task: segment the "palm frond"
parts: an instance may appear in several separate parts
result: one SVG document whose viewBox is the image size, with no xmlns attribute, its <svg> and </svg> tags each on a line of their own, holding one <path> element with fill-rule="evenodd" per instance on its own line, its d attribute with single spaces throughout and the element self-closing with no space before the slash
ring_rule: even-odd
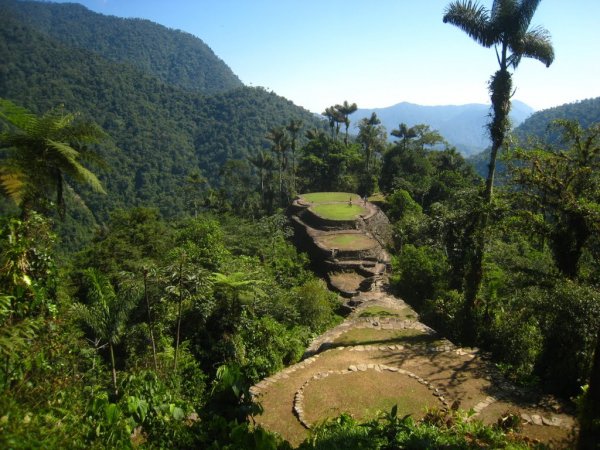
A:
<svg viewBox="0 0 600 450">
<path fill-rule="evenodd" d="M 496 36 L 499 40 L 502 34 L 514 35 L 520 29 L 516 19 L 519 9 L 518 0 L 494 0 L 490 14 L 490 22 Z"/>
<path fill-rule="evenodd" d="M 29 128 L 33 122 L 37 122 L 37 116 L 25 108 L 17 105 L 10 101 L 9 100 L 0 98 L 0 118 L 4 120 L 19 129 L 25 130 Z"/>
<path fill-rule="evenodd" d="M 19 206 L 24 196 L 27 185 L 25 175 L 16 167 L 11 166 L 7 164 L 3 164 L 0 168 L 0 186 L 5 196 L 11 200 L 17 205 Z"/>
<path fill-rule="evenodd" d="M 483 5 L 471 0 L 461 0 L 451 3 L 446 9 L 443 18 L 443 23 L 449 23 L 458 27 L 468 34 L 473 39 L 485 47 L 489 47 L 494 44 L 494 37 L 491 33 L 490 20 L 490 16 L 489 12 Z"/>
<path fill-rule="evenodd" d="M 89 170 L 76 160 L 80 155 L 80 153 L 69 145 L 62 142 L 59 142 L 48 140 L 48 148 L 53 150 L 56 154 L 62 160 L 59 166 L 66 174 L 72 177 L 82 184 L 86 184 L 96 192 L 103 194 L 107 194 L 98 178 Z"/>
<path fill-rule="evenodd" d="M 519 26 L 523 33 L 525 33 L 529 27 L 534 14 L 541 1 L 542 0 L 521 0 L 518 13 L 515 19 L 519 22 Z"/>
<path fill-rule="evenodd" d="M 523 35 L 520 44 L 519 53 L 523 56 L 538 60 L 543 63 L 548 67 L 552 64 L 555 56 L 549 32 L 545 29 L 541 27 L 538 27 L 529 31 Z"/>
</svg>

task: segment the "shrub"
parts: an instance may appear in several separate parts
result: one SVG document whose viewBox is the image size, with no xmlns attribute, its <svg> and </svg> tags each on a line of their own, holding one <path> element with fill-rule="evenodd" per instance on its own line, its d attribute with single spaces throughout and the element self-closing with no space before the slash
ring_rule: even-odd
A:
<svg viewBox="0 0 600 450">
<path fill-rule="evenodd" d="M 417 247 L 411 244 L 407 244 L 400 255 L 395 258 L 394 265 L 396 275 L 392 277 L 392 284 L 405 299 L 418 307 L 423 305 L 424 301 L 434 299 L 442 292 L 446 290 L 449 268 L 447 260 L 444 254 L 441 250 L 427 246 Z"/>
</svg>

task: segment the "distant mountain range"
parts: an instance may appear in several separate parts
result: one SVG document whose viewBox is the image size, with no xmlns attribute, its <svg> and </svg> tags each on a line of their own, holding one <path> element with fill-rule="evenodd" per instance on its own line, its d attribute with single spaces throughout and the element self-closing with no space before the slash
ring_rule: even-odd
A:
<svg viewBox="0 0 600 450">
<path fill-rule="evenodd" d="M 360 109 L 350 117 L 356 125 L 362 117 L 368 117 L 375 112 L 389 133 L 398 127 L 400 123 L 406 123 L 409 127 L 418 124 L 427 124 L 433 129 L 438 130 L 445 139 L 461 153 L 467 156 L 481 152 L 489 146 L 489 138 L 487 134 L 486 125 L 489 121 L 490 105 L 480 104 L 451 105 L 441 106 L 426 106 L 403 102 L 386 108 L 366 109 Z M 513 101 L 511 113 L 511 119 L 514 126 L 519 125 L 535 111 L 531 107 L 519 101 Z"/>
</svg>

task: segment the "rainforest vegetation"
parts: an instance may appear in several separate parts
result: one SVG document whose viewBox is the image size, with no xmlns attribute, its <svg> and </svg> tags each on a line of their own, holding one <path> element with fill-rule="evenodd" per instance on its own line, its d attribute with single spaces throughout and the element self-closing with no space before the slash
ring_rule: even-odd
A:
<svg viewBox="0 0 600 450">
<path fill-rule="evenodd" d="M 483 177 L 427 123 L 385 130 L 375 113 L 353 124 L 357 104 L 344 101 L 325 109 L 322 120 L 265 89 L 244 87 L 210 49 L 189 36 L 146 22 L 102 17 L 77 6 L 0 0 L 0 187 L 2 191 L 0 231 L 0 447 L 9 448 L 291 448 L 281 438 L 252 424 L 261 407 L 248 392 L 251 385 L 301 359 L 308 342 L 341 320 L 340 301 L 312 271 L 307 256 L 293 247 L 285 210 L 299 192 L 341 191 L 376 198 L 393 226 L 391 288 L 418 310 L 425 322 L 455 342 L 485 348 L 508 379 L 579 403 L 581 448 L 594 448 L 600 429 L 600 119 L 596 99 L 546 113 L 509 139 L 511 75 L 522 57 L 533 57 L 549 65 L 554 57 L 547 34 L 527 32 L 534 10 L 523 9 L 526 1 L 493 2 L 507 14 L 495 15 L 471 2 L 454 2 L 447 9 L 443 20 L 459 27 L 486 47 L 497 46 L 504 57 L 490 84 L 492 103 L 491 148 Z M 345 415 L 318 427 L 301 448 L 443 448 L 518 447 L 501 430 L 462 420 L 459 411 L 433 413 L 420 423 L 392 412 L 362 425 Z M 165 62 L 173 45 L 183 45 L 193 60 L 207 59 L 203 75 L 184 61 Z M 112 27 L 144 38 L 116 51 L 110 38 Z M 521 12 L 525 28 L 512 27 L 513 39 L 499 32 L 498 16 L 515 18 Z M 154 44 L 155 64 L 141 59 L 134 48 Z M 494 183 L 496 158 L 503 163 L 502 183 Z M 99 26 L 98 38 L 85 37 L 88 22 Z M 524 34 L 531 47 L 515 45 Z M 165 70 L 182 64 L 186 70 Z M 482 21 L 468 21 L 475 13 Z"/>
</svg>

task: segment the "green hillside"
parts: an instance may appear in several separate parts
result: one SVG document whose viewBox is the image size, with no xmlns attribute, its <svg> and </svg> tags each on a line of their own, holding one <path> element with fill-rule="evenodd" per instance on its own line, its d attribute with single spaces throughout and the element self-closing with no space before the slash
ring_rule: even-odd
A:
<svg viewBox="0 0 600 450">
<path fill-rule="evenodd" d="M 242 83 L 226 64 L 201 40 L 188 33 L 169 29 L 163 26 L 146 20 L 136 19 L 124 19 L 95 13 L 78 4 L 66 4 L 31 2 L 19 2 L 12 0 L 0 0 L 0 4 L 10 8 L 16 18 L 21 22 L 69 46 L 89 50 L 105 58 L 115 62 L 124 62 L 158 78 L 166 83 L 186 89 L 209 94 L 221 92 L 240 87 Z"/>
<path fill-rule="evenodd" d="M 600 97 L 562 105 L 536 112 L 514 129 L 513 133 L 518 139 L 525 140 L 529 137 L 543 138 L 549 142 L 555 142 L 559 137 L 559 132 L 547 128 L 553 120 L 560 119 L 577 120 L 582 127 L 586 128 L 595 123 L 600 123 Z M 489 161 L 489 149 L 478 154 L 473 155 L 468 158 L 469 163 L 473 165 L 479 175 L 485 177 L 487 173 L 487 165 Z M 500 161 L 497 168 L 499 179 L 498 181 L 502 182 L 505 169 L 504 163 Z"/>
<path fill-rule="evenodd" d="M 582 127 L 587 128 L 592 124 L 600 122 L 600 97 L 594 98 L 566 104 L 536 112 L 515 129 L 514 133 L 521 138 L 529 136 L 545 137 L 548 133 L 548 126 L 553 120 L 560 119 L 578 120 Z"/>
<path fill-rule="evenodd" d="M 186 205 L 183 193 L 186 175 L 199 170 L 206 177 L 213 188 L 219 188 L 221 167 L 226 160 L 244 158 L 269 144 L 263 139 L 269 128 L 289 122 L 292 118 L 302 119 L 310 127 L 320 124 L 312 114 L 281 97 L 260 88 L 240 87 L 209 96 L 183 89 L 133 65 L 110 60 L 97 53 L 65 44 L 23 22 L 11 8 L 12 2 L 2 2 L 0 10 L 0 96 L 39 113 L 61 104 L 69 111 L 76 111 L 98 123 L 112 139 L 111 145 L 102 147 L 102 155 L 111 171 L 99 174 L 110 195 L 100 196 L 83 193 L 85 201 L 102 221 L 113 208 L 146 205 L 156 206 L 167 216 L 178 215 Z M 28 22 L 33 24 L 36 13 L 45 18 L 58 5 L 40 4 L 30 5 Z M 71 11 L 75 16 L 96 17 L 101 25 L 106 19 L 96 14 L 89 15 L 78 5 L 60 5 L 65 18 Z M 135 29 L 141 25 L 138 21 L 119 21 L 122 27 Z M 148 30 L 159 29 L 178 37 L 181 33 L 147 25 Z M 154 42 L 156 35 L 149 34 L 139 38 Z M 100 32 L 97 37 L 98 45 L 108 36 Z M 148 59 L 156 60 L 152 52 Z M 75 31 L 85 28 L 74 26 Z"/>
</svg>

